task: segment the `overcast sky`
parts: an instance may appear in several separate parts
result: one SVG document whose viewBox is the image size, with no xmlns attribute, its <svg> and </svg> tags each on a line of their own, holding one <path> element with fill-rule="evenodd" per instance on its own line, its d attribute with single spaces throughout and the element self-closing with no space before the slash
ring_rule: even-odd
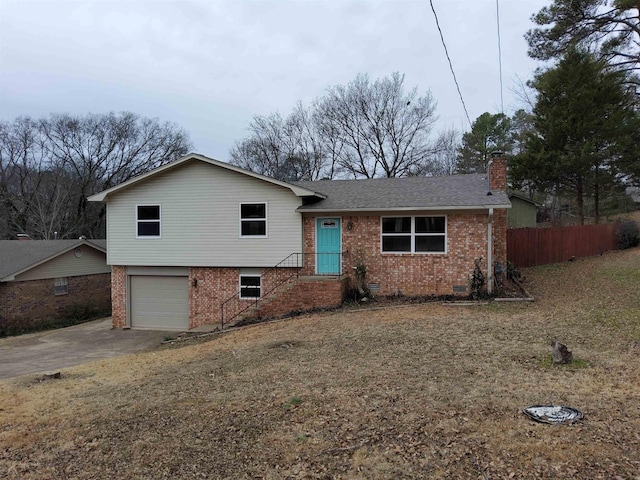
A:
<svg viewBox="0 0 640 480">
<path fill-rule="evenodd" d="M 128 111 L 177 123 L 189 132 L 196 152 L 226 161 L 234 142 L 247 136 L 247 127 L 253 115 L 288 114 L 298 101 L 308 104 L 330 85 L 346 84 L 362 71 L 373 79 L 403 72 L 407 89 L 416 86 L 421 94 L 429 90 L 437 102 L 438 130 L 450 127 L 468 131 L 468 125 L 445 56 L 429 1 L 377 0 L 280 1 L 94 0 L 0 0 L 0 120 L 10 121 L 23 114 L 37 118 L 54 113 L 84 114 Z M 484 112 L 500 112 L 500 98 L 496 9 L 496 0 L 433 0 L 471 121 Z M 533 26 L 529 18 L 550 1 L 538 0 L 499 0 L 500 11 L 505 114 L 523 106 L 514 91 L 518 79 L 528 80 L 538 64 L 527 57 L 523 34 Z"/>
</svg>

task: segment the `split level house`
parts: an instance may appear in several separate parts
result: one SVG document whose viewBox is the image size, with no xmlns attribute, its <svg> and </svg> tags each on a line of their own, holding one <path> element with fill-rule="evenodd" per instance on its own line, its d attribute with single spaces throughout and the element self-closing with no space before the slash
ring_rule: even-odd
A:
<svg viewBox="0 0 640 480">
<path fill-rule="evenodd" d="M 349 286 L 361 282 L 376 295 L 467 295 L 475 260 L 480 258 L 485 275 L 491 279 L 494 262 L 506 263 L 506 211 L 510 206 L 506 189 L 506 159 L 493 158 L 487 174 L 351 180 L 328 180 L 289 183 L 264 176 L 197 154 L 191 154 L 88 198 L 92 201 L 107 202 L 107 261 L 112 271 L 112 311 L 114 327 L 188 330 L 206 324 L 231 324 L 250 315 L 263 317 L 340 305 Z"/>
</svg>

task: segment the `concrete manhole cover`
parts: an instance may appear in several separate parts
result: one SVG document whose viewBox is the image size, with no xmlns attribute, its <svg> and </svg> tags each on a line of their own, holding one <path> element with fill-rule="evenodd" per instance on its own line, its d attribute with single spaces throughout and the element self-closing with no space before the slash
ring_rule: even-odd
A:
<svg viewBox="0 0 640 480">
<path fill-rule="evenodd" d="M 523 409 L 523 413 L 532 419 L 538 422 L 552 424 L 568 424 L 573 423 L 583 418 L 583 413 L 580 411 L 574 408 L 564 406 L 542 405 L 535 405 Z"/>
</svg>

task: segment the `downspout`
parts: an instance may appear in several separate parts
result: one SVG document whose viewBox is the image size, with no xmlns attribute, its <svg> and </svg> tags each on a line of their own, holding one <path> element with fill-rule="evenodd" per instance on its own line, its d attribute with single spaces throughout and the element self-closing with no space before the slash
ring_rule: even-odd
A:
<svg viewBox="0 0 640 480">
<path fill-rule="evenodd" d="M 488 213 L 487 236 L 487 292 L 490 296 L 492 294 L 493 288 L 492 248 L 492 228 L 494 212 L 494 208 L 489 208 Z"/>
</svg>

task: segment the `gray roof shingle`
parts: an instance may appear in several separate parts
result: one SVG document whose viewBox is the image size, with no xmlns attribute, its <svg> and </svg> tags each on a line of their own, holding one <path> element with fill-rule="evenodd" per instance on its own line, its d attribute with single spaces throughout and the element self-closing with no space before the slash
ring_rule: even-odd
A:
<svg viewBox="0 0 640 480">
<path fill-rule="evenodd" d="M 72 249 L 80 245 L 86 244 L 91 245 L 100 249 L 106 252 L 106 240 L 84 240 L 77 239 L 73 240 L 0 240 L 0 281 L 16 274 Z"/>
<path fill-rule="evenodd" d="M 413 177 L 348 180 L 329 180 L 292 182 L 300 186 L 327 195 L 326 199 L 298 207 L 299 212 L 330 211 L 363 211 L 405 209 L 427 210 L 448 209 L 493 208 L 510 208 L 510 202 L 505 192 L 494 191 L 488 196 L 489 188 L 487 174 L 464 174 L 438 177 Z"/>
</svg>

